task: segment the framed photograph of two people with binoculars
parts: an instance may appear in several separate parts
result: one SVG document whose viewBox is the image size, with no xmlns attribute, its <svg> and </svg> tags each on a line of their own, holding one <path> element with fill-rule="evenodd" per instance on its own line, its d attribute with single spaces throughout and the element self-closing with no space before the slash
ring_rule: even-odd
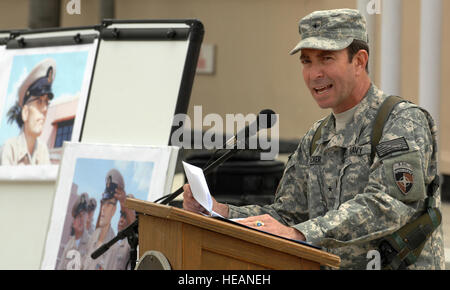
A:
<svg viewBox="0 0 450 290">
<path fill-rule="evenodd" d="M 92 259 L 89 255 L 103 244 L 114 238 L 118 232 L 130 225 L 136 218 L 135 212 L 125 207 L 125 198 L 132 198 L 153 201 L 166 194 L 171 190 L 178 148 L 170 146 L 141 146 L 90 144 L 65 142 L 63 159 L 61 163 L 42 265 L 42 269 L 59 269 L 63 270 L 86 269 L 97 270 L 126 269 L 129 265 L 129 246 L 126 239 L 117 243 L 97 259 Z"/>
</svg>

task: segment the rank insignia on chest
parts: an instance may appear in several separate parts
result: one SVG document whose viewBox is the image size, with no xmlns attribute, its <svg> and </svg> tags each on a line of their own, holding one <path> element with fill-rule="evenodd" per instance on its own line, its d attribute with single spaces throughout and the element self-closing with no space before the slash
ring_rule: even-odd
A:
<svg viewBox="0 0 450 290">
<path fill-rule="evenodd" d="M 309 164 L 310 166 L 315 165 L 321 165 L 322 163 L 322 156 L 312 156 L 311 155 Z"/>
<path fill-rule="evenodd" d="M 394 178 L 397 186 L 404 195 L 407 195 L 410 191 L 413 186 L 414 183 L 413 168 L 410 163 L 404 162 L 398 162 L 393 164 L 393 168 Z"/>
</svg>

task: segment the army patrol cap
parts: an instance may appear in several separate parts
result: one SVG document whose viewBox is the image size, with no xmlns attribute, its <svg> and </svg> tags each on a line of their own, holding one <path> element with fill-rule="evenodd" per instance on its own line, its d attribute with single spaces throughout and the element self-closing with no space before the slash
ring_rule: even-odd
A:
<svg viewBox="0 0 450 290">
<path fill-rule="evenodd" d="M 102 196 L 102 200 L 105 200 L 113 198 L 115 193 L 115 189 L 118 187 L 122 189 L 124 189 L 124 181 L 123 177 L 120 172 L 116 169 L 112 169 L 110 170 L 109 170 L 105 178 L 105 181 L 106 185 L 105 190 Z"/>
<path fill-rule="evenodd" d="M 82 193 L 77 199 L 75 203 L 72 208 L 72 215 L 74 218 L 78 216 L 80 213 L 84 211 L 87 212 L 88 208 L 88 194 L 86 193 Z"/>
<path fill-rule="evenodd" d="M 19 106 L 22 107 L 29 101 L 31 96 L 38 97 L 44 95 L 48 95 L 49 100 L 53 100 L 53 94 L 51 88 L 56 72 L 56 63 L 53 59 L 47 58 L 49 59 L 45 59 L 38 64 L 36 66 L 22 83 L 18 90 Z"/>
<path fill-rule="evenodd" d="M 290 53 L 292 55 L 305 48 L 311 49 L 328 50 L 334 51 L 343 49 L 347 47 L 356 39 L 368 43 L 368 37 L 366 29 L 366 22 L 364 18 L 358 10 L 350 9 L 338 9 L 332 10 L 316 11 L 302 18 L 299 23 L 299 32 L 301 36 L 301 40 L 297 45 Z"/>
</svg>

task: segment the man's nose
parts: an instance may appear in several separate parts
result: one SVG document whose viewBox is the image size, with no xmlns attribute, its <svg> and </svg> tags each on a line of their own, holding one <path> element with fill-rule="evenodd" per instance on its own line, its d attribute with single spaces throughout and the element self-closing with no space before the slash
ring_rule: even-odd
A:
<svg viewBox="0 0 450 290">
<path fill-rule="evenodd" d="M 43 113 L 47 113 L 48 109 L 50 104 L 49 105 L 49 100 L 47 95 L 43 95 L 45 96 L 41 96 L 40 103 L 41 110 Z"/>
<path fill-rule="evenodd" d="M 323 68 L 320 64 L 315 64 L 311 66 L 310 71 L 310 78 L 311 80 L 315 80 L 320 79 L 324 77 Z"/>
</svg>

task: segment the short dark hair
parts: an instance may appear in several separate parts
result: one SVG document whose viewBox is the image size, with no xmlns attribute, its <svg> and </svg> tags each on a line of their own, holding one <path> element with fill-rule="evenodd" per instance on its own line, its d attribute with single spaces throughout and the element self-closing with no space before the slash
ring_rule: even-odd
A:
<svg viewBox="0 0 450 290">
<path fill-rule="evenodd" d="M 22 118 L 22 108 L 17 101 L 15 105 L 11 107 L 7 113 L 7 117 L 8 117 L 7 123 L 12 123 L 16 122 L 20 129 L 21 128 L 22 128 L 24 124 L 24 122 Z"/>
<path fill-rule="evenodd" d="M 361 50 L 365 50 L 369 56 L 369 48 L 368 44 L 364 41 L 355 39 L 347 48 L 348 54 L 349 62 L 352 62 L 353 58 L 356 54 L 357 52 Z M 369 73 L 368 63 L 367 61 L 366 68 L 366 72 Z"/>
</svg>

